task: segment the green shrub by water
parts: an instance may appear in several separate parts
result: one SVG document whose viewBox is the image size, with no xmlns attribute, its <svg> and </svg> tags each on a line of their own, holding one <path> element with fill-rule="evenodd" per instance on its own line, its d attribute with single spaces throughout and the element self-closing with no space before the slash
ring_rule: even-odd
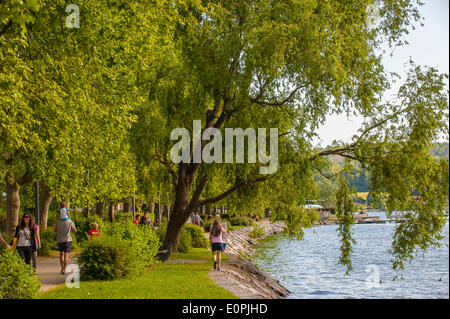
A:
<svg viewBox="0 0 450 319">
<path fill-rule="evenodd" d="M 253 238 L 257 238 L 263 236 L 265 233 L 264 229 L 261 227 L 257 225 L 255 225 L 254 224 L 253 229 L 249 234 L 249 236 Z"/>
<path fill-rule="evenodd" d="M 183 227 L 186 229 L 190 232 L 190 235 L 192 239 L 192 247 L 195 248 L 208 248 L 209 244 L 207 239 L 204 234 L 203 228 L 191 224 L 187 224 Z"/>
<path fill-rule="evenodd" d="M 234 217 L 230 219 L 230 222 L 232 226 L 251 226 L 253 223 L 251 219 L 247 217 Z"/>
<path fill-rule="evenodd" d="M 192 248 L 208 248 L 209 246 L 208 241 L 203 232 L 203 228 L 187 223 L 183 227 L 183 229 L 180 235 L 178 247 L 178 252 L 183 253 L 190 252 Z M 160 230 L 156 231 L 159 238 L 160 244 L 162 245 L 166 234 L 167 228 L 167 220 L 165 223 L 163 218 L 163 225 Z"/>
<path fill-rule="evenodd" d="M 178 247 L 178 252 L 183 253 L 187 253 L 191 251 L 192 247 L 192 238 L 191 233 L 187 228 L 183 228 L 181 233 L 180 236 Z"/>
<path fill-rule="evenodd" d="M 34 270 L 31 266 L 26 264 L 20 257 L 17 252 L 15 252 L 5 249 L 0 252 L 0 299 L 29 299 L 38 297 L 41 285 L 39 281 L 35 276 Z"/>
<path fill-rule="evenodd" d="M 82 264 L 80 271 L 82 280 L 91 280 L 95 279 L 102 280 L 119 278 L 138 275 L 154 263 L 156 254 L 160 246 L 158 237 L 156 233 L 151 227 L 143 226 L 139 227 L 128 221 L 122 221 L 111 223 L 105 223 L 100 236 L 86 243 L 84 248 L 78 257 L 77 262 Z"/>
</svg>

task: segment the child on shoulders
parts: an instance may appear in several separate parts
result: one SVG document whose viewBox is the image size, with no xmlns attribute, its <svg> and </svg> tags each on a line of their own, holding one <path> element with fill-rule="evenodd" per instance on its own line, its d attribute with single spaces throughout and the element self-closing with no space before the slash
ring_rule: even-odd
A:
<svg viewBox="0 0 450 319">
<path fill-rule="evenodd" d="M 67 208 L 67 203 L 66 201 L 62 201 L 61 205 L 61 209 L 59 211 L 59 219 L 63 221 L 68 220 L 70 220 L 70 216 L 69 212 L 70 210 L 71 209 Z"/>
</svg>

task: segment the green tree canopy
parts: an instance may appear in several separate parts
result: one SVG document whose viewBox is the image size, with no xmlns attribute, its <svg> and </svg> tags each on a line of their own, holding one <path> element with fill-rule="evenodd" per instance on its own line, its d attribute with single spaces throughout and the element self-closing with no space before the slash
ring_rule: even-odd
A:
<svg viewBox="0 0 450 319">
<path fill-rule="evenodd" d="M 370 172 L 374 194 L 389 194 L 388 210 L 413 208 L 420 216 L 420 227 L 428 235 L 420 237 L 424 244 L 439 236 L 443 219 L 439 212 L 447 193 L 445 174 L 449 162 L 433 160 L 426 151 L 441 133 L 448 133 L 448 93 L 445 76 L 430 68 L 422 68 L 411 64 L 409 76 L 399 92 L 397 100 L 391 103 L 382 103 L 382 96 L 390 86 L 388 71 L 384 70 L 379 49 L 384 42 L 393 47 L 403 44 L 403 35 L 412 24 L 420 19 L 416 1 L 382 1 L 375 3 L 380 11 L 377 24 L 367 25 L 368 9 L 373 1 L 260 1 L 165 1 L 159 12 L 167 22 L 161 34 L 161 55 L 153 59 L 148 79 L 150 86 L 149 100 L 139 108 L 133 144 L 148 146 L 139 150 L 139 159 L 153 159 L 166 168 L 173 185 L 175 202 L 164 245 L 165 249 L 176 250 L 180 229 L 193 210 L 200 206 L 221 201 L 250 206 L 254 203 L 269 204 L 278 215 L 293 221 L 292 214 L 302 214 L 297 205 L 318 192 L 313 176 L 328 165 L 327 155 L 335 155 L 357 162 Z M 173 144 L 169 137 L 173 128 L 184 127 L 192 134 L 194 120 L 201 120 L 202 129 L 218 128 L 224 137 L 225 128 L 278 128 L 278 171 L 272 175 L 259 175 L 260 164 L 171 163 L 169 157 L 170 148 Z M 315 150 L 312 142 L 319 126 L 324 123 L 327 115 L 333 113 L 360 114 L 365 120 L 360 132 L 350 143 L 338 142 L 327 150 Z M 395 253 L 403 260 L 412 246 L 417 247 L 417 238 L 408 237 L 408 242 L 394 239 Z M 414 205 L 409 195 L 417 189 L 427 201 Z M 418 175 L 428 176 L 426 186 Z M 350 228 L 345 226 L 341 234 L 349 234 Z M 350 223 L 350 218 L 342 217 L 342 223 Z M 307 225 L 312 217 L 302 221 Z M 202 149 L 209 143 L 205 141 L 201 145 Z M 436 221 L 429 214 L 436 214 Z M 345 257 L 342 262 L 349 265 Z"/>
</svg>

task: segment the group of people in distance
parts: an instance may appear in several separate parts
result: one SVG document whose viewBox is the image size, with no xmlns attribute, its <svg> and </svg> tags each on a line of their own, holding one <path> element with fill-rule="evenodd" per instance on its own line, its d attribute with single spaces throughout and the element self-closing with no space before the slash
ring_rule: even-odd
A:
<svg viewBox="0 0 450 319">
<path fill-rule="evenodd" d="M 136 214 L 135 218 L 132 222 L 136 225 L 142 226 L 146 225 L 151 226 L 156 229 L 157 228 L 159 227 L 159 222 L 157 218 L 153 224 L 151 221 L 151 220 L 148 215 L 148 212 L 143 212 L 145 213 L 141 216 L 140 214 Z"/>
<path fill-rule="evenodd" d="M 33 267 L 36 268 L 37 258 L 37 253 L 41 246 L 39 234 L 39 227 L 35 223 L 33 216 L 28 213 L 24 213 L 19 224 L 16 228 L 12 243 L 8 244 L 0 234 L 0 242 L 8 248 L 16 250 L 21 258 L 28 264 L 32 263 Z M 58 250 L 60 254 L 61 274 L 65 274 L 69 255 L 71 252 L 72 234 L 77 232 L 75 225 L 70 218 L 70 211 L 67 206 L 67 202 L 62 201 L 57 221 L 54 228 Z M 223 239 L 222 235 L 227 232 L 226 228 L 220 223 L 220 215 L 216 214 L 214 223 L 211 225 L 209 237 L 214 265 L 214 269 L 221 270 L 221 253 L 225 250 L 226 244 Z M 153 225 L 146 211 L 141 217 L 138 213 L 132 223 L 140 226 L 147 225 L 158 229 L 159 223 L 157 219 Z M 93 222 L 90 226 L 88 233 L 89 240 L 100 235 L 97 223 Z M 191 223 L 200 227 L 201 223 L 200 217 L 197 211 L 191 218 Z"/>
<path fill-rule="evenodd" d="M 32 264 L 35 270 L 36 268 L 38 251 L 41 247 L 41 242 L 39 234 L 39 227 L 35 222 L 34 218 L 31 214 L 26 212 L 23 215 L 16 229 L 11 243 L 9 245 L 0 234 L 0 242 L 5 245 L 8 249 L 15 250 L 24 261 L 27 264 L 33 263 Z M 58 250 L 60 254 L 61 274 L 65 274 L 68 262 L 68 257 L 72 250 L 72 234 L 77 232 L 75 225 L 71 219 L 67 202 L 62 201 L 60 209 L 58 213 L 58 218 L 54 228 Z M 96 222 L 90 224 L 90 229 L 88 233 L 89 239 L 99 236 L 98 225 Z"/>
</svg>

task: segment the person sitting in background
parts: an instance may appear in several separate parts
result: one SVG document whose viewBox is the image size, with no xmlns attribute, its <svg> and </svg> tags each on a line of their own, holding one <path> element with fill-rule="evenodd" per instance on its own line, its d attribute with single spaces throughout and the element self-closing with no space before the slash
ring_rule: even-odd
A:
<svg viewBox="0 0 450 319">
<path fill-rule="evenodd" d="M 141 218 L 139 226 L 140 225 L 151 225 L 151 221 L 149 217 L 148 218 L 148 214 L 146 211 L 143 216 Z"/>
<path fill-rule="evenodd" d="M 159 221 L 157 218 L 153 224 L 153 228 L 155 229 L 159 229 L 160 228 L 159 225 L 160 227 Z"/>
<path fill-rule="evenodd" d="M 133 223 L 136 225 L 139 225 L 140 224 L 140 220 L 141 216 L 138 214 L 137 214 L 134 220 L 133 219 Z"/>
<path fill-rule="evenodd" d="M 94 237 L 98 237 L 100 233 L 98 229 L 98 224 L 96 222 L 92 222 L 90 225 L 90 230 L 88 232 L 89 240 L 90 240 Z"/>
</svg>

